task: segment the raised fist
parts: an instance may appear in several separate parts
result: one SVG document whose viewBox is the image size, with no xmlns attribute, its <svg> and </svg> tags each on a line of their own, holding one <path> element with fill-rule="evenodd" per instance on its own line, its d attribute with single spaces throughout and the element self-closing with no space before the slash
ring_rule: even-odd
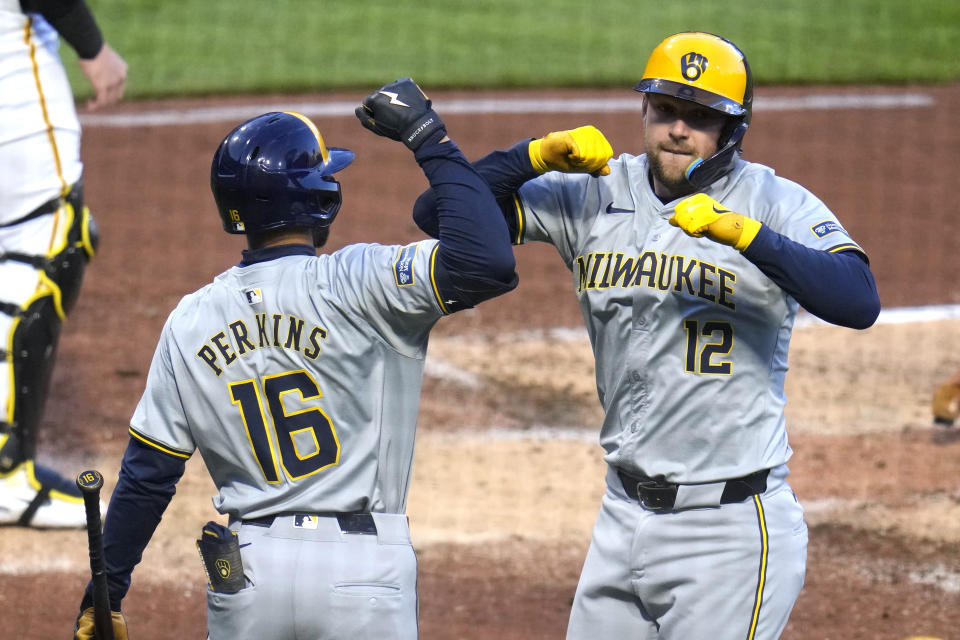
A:
<svg viewBox="0 0 960 640">
<path fill-rule="evenodd" d="M 729 210 L 714 199 L 703 193 L 697 193 L 678 202 L 675 207 L 675 212 L 668 222 L 693 237 L 706 237 L 718 243 L 732 246 L 739 251 L 743 251 L 748 247 L 759 232 L 762 225 L 759 221 Z"/>
<path fill-rule="evenodd" d="M 608 165 L 613 153 L 611 145 L 600 130 L 590 124 L 571 130 L 551 132 L 542 138 L 533 140 L 527 146 L 532 165 L 537 172 L 542 174 L 548 171 L 557 171 L 571 173 L 589 173 L 596 176 L 609 175 L 611 171 Z"/>
<path fill-rule="evenodd" d="M 407 147 L 414 151 L 437 130 L 445 130 L 445 125 L 431 107 L 431 102 L 416 83 L 411 78 L 402 78 L 385 85 L 365 98 L 355 110 L 356 115 L 364 127 L 379 135 L 404 142 Z"/>
</svg>

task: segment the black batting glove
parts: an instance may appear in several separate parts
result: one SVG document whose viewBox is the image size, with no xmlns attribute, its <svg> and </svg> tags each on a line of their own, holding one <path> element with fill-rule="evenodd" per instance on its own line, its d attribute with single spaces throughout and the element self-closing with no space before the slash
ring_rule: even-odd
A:
<svg viewBox="0 0 960 640">
<path fill-rule="evenodd" d="M 445 130 L 445 125 L 436 113 L 431 107 L 431 101 L 411 78 L 401 78 L 385 85 L 365 98 L 355 110 L 356 115 L 364 127 L 379 135 L 395 140 L 402 141 L 409 148 L 415 151 L 438 130 Z"/>
</svg>

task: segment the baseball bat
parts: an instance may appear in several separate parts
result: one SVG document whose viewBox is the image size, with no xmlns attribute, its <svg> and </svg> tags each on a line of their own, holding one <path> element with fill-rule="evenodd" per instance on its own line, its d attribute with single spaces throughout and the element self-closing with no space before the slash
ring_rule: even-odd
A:
<svg viewBox="0 0 960 640">
<path fill-rule="evenodd" d="M 103 476 L 97 470 L 88 470 L 80 473 L 75 482 L 83 496 L 85 505 L 89 552 L 92 581 L 92 591 L 94 615 L 94 632 L 97 640 L 115 640 L 113 630 L 103 547 L 101 518 L 99 501 L 100 491 L 103 485 Z"/>
</svg>

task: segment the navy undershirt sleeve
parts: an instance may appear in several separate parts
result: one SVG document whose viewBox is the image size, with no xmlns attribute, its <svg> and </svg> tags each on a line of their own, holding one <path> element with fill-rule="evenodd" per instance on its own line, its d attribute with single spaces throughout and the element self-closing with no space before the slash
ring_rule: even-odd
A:
<svg viewBox="0 0 960 640">
<path fill-rule="evenodd" d="M 111 609 L 121 611 L 121 602 L 129 588 L 133 569 L 140 561 L 143 553 L 175 492 L 175 486 L 185 471 L 185 460 L 162 452 L 131 437 L 123 458 L 117 484 L 112 493 L 104 522 L 103 541 Z M 81 611 L 92 605 L 92 583 L 88 583 L 81 605 Z"/>
<path fill-rule="evenodd" d="M 531 164 L 528 151 L 529 139 L 517 143 L 506 150 L 493 151 L 475 162 L 473 166 L 489 186 L 506 221 L 511 239 L 516 237 L 516 218 L 513 212 L 513 196 L 523 183 L 539 175 Z M 432 237 L 438 237 L 437 205 L 436 194 L 431 187 L 420 195 L 414 206 L 413 218 L 420 229 Z"/>
<path fill-rule="evenodd" d="M 89 8 L 83 0 L 21 0 L 21 9 L 26 13 L 39 13 L 76 52 L 80 59 L 92 59 L 99 53 L 104 43 L 102 34 Z"/>
<path fill-rule="evenodd" d="M 763 225 L 743 255 L 808 311 L 814 315 L 830 323 L 857 329 L 869 328 L 879 315 L 881 305 L 874 278 L 864 255 L 855 251 L 829 252 L 813 249 L 793 241 Z"/>
<path fill-rule="evenodd" d="M 455 301 L 447 305 L 450 312 L 474 306 L 482 301 L 507 292 L 517 286 L 515 263 L 506 223 L 488 186 L 453 141 L 440 142 L 444 134 L 439 132 L 417 149 L 415 156 L 430 184 L 435 199 L 434 212 L 436 236 L 440 241 L 436 256 L 435 281 L 444 299 Z"/>
</svg>

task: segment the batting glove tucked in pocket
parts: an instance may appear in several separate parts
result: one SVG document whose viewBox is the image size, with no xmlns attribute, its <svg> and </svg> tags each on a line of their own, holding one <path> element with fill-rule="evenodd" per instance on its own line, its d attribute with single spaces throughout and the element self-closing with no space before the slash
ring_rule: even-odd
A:
<svg viewBox="0 0 960 640">
<path fill-rule="evenodd" d="M 197 547 L 207 575 L 210 589 L 218 593 L 235 593 L 244 588 L 245 584 L 242 561 L 237 535 L 227 527 L 210 520 L 203 528 L 201 539 L 196 541 Z"/>
</svg>

